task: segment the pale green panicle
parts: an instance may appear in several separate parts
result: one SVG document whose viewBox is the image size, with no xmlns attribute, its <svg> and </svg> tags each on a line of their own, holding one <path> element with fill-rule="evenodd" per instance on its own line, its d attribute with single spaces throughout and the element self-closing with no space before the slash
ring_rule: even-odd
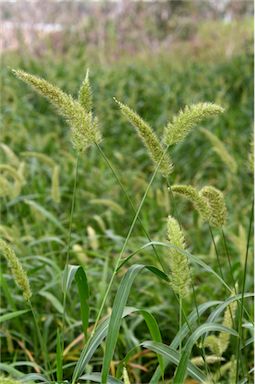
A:
<svg viewBox="0 0 255 384">
<path fill-rule="evenodd" d="M 183 196 L 187 199 L 192 202 L 195 208 L 199 213 L 204 221 L 209 220 L 211 215 L 211 210 L 205 198 L 199 194 L 199 192 L 193 187 L 189 185 L 173 185 L 171 188 L 172 192 Z"/>
<path fill-rule="evenodd" d="M 197 366 L 204 366 L 206 364 L 215 364 L 213 363 L 224 361 L 225 359 L 216 355 L 209 355 L 207 356 L 197 356 L 191 359 L 192 364 L 196 365 Z"/>
<path fill-rule="evenodd" d="M 55 165 L 52 171 L 52 179 L 51 194 L 52 200 L 56 203 L 60 203 L 61 198 L 60 197 L 59 177 L 59 175 L 60 169 L 58 165 Z"/>
<path fill-rule="evenodd" d="M 17 77 L 33 87 L 38 92 L 47 98 L 57 109 L 61 115 L 65 117 L 71 128 L 72 143 L 77 151 L 81 152 L 94 143 L 99 143 L 101 139 L 101 134 L 98 128 L 98 124 L 95 122 L 91 113 L 86 113 L 82 105 L 77 101 L 57 87 L 51 84 L 47 81 L 38 77 L 19 70 L 13 70 L 13 72 Z"/>
<path fill-rule="evenodd" d="M 16 380 L 10 377 L 8 377 L 0 376 L 0 384 L 21 384 L 21 381 Z M 27 384 L 33 384 L 32 382 L 28 382 Z"/>
<path fill-rule="evenodd" d="M 0 175 L 0 197 L 7 197 L 12 194 L 12 189 L 11 185 L 7 179 L 4 176 Z"/>
<path fill-rule="evenodd" d="M 50 167 L 54 168 L 53 167 L 55 166 L 55 162 L 48 156 L 42 153 L 38 152 L 32 152 L 34 151 L 28 152 L 26 151 L 21 153 L 21 156 L 28 157 L 32 157 L 37 159 L 41 161 Z"/>
<path fill-rule="evenodd" d="M 236 377 L 237 360 L 236 360 L 234 356 L 232 356 L 231 359 L 231 365 L 229 371 L 229 383 L 235 383 Z"/>
<path fill-rule="evenodd" d="M 123 370 L 123 378 L 124 384 L 131 384 L 128 374 L 126 367 L 124 367 Z"/>
<path fill-rule="evenodd" d="M 226 223 L 227 211 L 225 203 L 225 201 L 223 193 L 219 190 L 211 186 L 205 186 L 199 191 L 200 195 L 206 199 L 211 210 L 211 214 L 210 216 L 209 223 L 216 227 L 221 227 Z"/>
<path fill-rule="evenodd" d="M 234 324 L 234 322 L 237 306 L 237 301 L 233 301 L 226 309 L 224 315 L 223 323 L 222 323 L 225 327 L 232 328 Z M 228 333 L 222 332 L 219 334 L 219 338 L 221 349 L 221 353 L 224 353 L 228 347 L 230 338 L 230 334 Z"/>
<path fill-rule="evenodd" d="M 78 100 L 79 102 L 87 113 L 91 112 L 92 108 L 92 92 L 89 80 L 89 71 L 88 69 L 86 75 L 81 85 L 79 92 Z"/>
<path fill-rule="evenodd" d="M 203 346 L 209 348 L 211 352 L 218 356 L 221 356 L 221 348 L 220 341 L 218 337 L 214 335 L 210 335 L 206 337 L 203 343 Z"/>
<path fill-rule="evenodd" d="M 19 160 L 17 156 L 9 146 L 3 143 L 0 144 L 0 145 L 9 161 L 12 164 L 10 165 L 18 166 L 19 164 Z"/>
<path fill-rule="evenodd" d="M 138 135 L 140 136 L 146 147 L 150 156 L 156 165 L 161 161 L 159 169 L 163 176 L 168 176 L 173 170 L 173 166 L 169 157 L 167 154 L 164 154 L 164 149 L 161 144 L 158 138 L 149 125 L 135 112 L 127 106 L 118 101 L 119 100 L 114 99 L 119 106 L 122 113 L 130 122 L 134 126 L 137 131 Z"/>
<path fill-rule="evenodd" d="M 222 142 L 218 137 L 211 132 L 203 128 L 201 128 L 201 130 L 210 141 L 213 147 L 213 149 L 218 155 L 222 161 L 234 175 L 237 171 L 237 165 L 236 161 L 232 155 L 230 154 Z"/>
<path fill-rule="evenodd" d="M 205 338 L 204 342 L 204 346 L 209 348 L 215 355 L 220 356 L 227 350 L 229 343 L 230 338 L 230 334 L 225 332 L 220 332 L 218 336 L 211 335 Z M 223 320 L 222 325 L 228 328 L 233 328 L 236 310 L 237 308 L 237 302 L 233 300 L 227 307 L 224 313 L 224 317 Z M 232 296 L 234 294 L 234 290 L 233 292 Z"/>
<path fill-rule="evenodd" d="M 16 283 L 20 288 L 23 292 L 23 295 L 26 301 L 29 301 L 32 295 L 29 282 L 27 275 L 15 253 L 13 250 L 4 240 L 0 239 L 0 251 L 7 261 L 10 268 L 13 276 Z"/>
<path fill-rule="evenodd" d="M 249 167 L 252 173 L 253 172 L 254 174 L 254 136 L 253 134 L 250 142 L 250 152 L 248 157 L 249 159 Z"/>
<path fill-rule="evenodd" d="M 186 296 L 190 293 L 190 288 L 191 280 L 188 260 L 187 256 L 182 253 L 185 249 L 185 241 L 183 233 L 181 228 L 179 224 L 176 219 L 171 216 L 168 217 L 167 225 L 168 239 L 172 245 L 176 247 L 171 249 L 170 254 L 171 283 L 173 290 L 182 298 Z"/>
<path fill-rule="evenodd" d="M 186 106 L 177 116 L 175 116 L 171 122 L 169 122 L 165 128 L 164 135 L 164 142 L 168 145 L 172 145 L 181 141 L 185 138 L 193 127 L 204 119 L 221 113 L 225 110 L 218 105 L 213 103 L 199 103 L 190 106 Z"/>
<path fill-rule="evenodd" d="M 1 190 L 0 195 L 3 196 L 14 198 L 18 196 L 19 195 L 23 185 L 25 184 L 25 181 L 22 176 L 21 173 L 12 166 L 8 164 L 0 164 L 0 172 L 4 173 L 3 177 L 1 174 L 1 182 L 0 180 L 1 186 Z M 9 182 L 8 178 L 6 174 L 10 176 L 14 181 L 14 184 L 10 182 Z"/>
</svg>

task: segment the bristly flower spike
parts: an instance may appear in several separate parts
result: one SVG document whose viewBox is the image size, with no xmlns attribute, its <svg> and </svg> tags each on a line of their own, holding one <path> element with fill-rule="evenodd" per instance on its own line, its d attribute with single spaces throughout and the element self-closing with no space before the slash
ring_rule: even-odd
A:
<svg viewBox="0 0 255 384">
<path fill-rule="evenodd" d="M 8 264 L 11 270 L 13 276 L 16 283 L 20 288 L 23 292 L 23 295 L 26 301 L 29 301 L 32 295 L 29 282 L 27 275 L 20 262 L 12 248 L 7 244 L 4 240 L 0 239 L 0 251 L 7 261 Z"/>
<path fill-rule="evenodd" d="M 145 145 L 152 160 L 157 165 L 161 159 L 159 170 L 163 176 L 167 177 L 173 170 L 173 166 L 168 155 L 166 153 L 163 157 L 164 149 L 161 144 L 158 138 L 151 128 L 148 123 L 147 123 L 135 112 L 127 106 L 123 104 L 114 98 L 115 101 L 119 106 L 122 113 L 130 122 L 134 127 Z"/>
<path fill-rule="evenodd" d="M 206 199 L 211 210 L 211 214 L 209 219 L 209 223 L 216 227 L 221 227 L 225 225 L 227 215 L 227 211 L 226 207 L 223 193 L 219 190 L 211 186 L 206 186 L 198 193 Z"/>
<path fill-rule="evenodd" d="M 82 105 L 77 101 L 57 87 L 45 80 L 20 70 L 13 70 L 13 73 L 20 79 L 31 86 L 40 94 L 47 98 L 57 109 L 60 114 L 65 117 L 71 128 L 72 143 L 77 151 L 81 152 L 94 143 L 99 143 L 101 139 L 101 134 L 98 128 L 98 123 L 93 117 L 91 113 L 87 113 Z"/>
<path fill-rule="evenodd" d="M 172 145 L 181 141 L 185 138 L 193 127 L 204 119 L 217 115 L 225 110 L 218 105 L 213 103 L 199 103 L 190 106 L 186 106 L 178 115 L 174 117 L 172 121 L 167 124 L 164 131 L 164 141 L 166 145 Z"/>
<path fill-rule="evenodd" d="M 78 99 L 79 103 L 83 106 L 84 110 L 88 113 L 92 111 L 92 92 L 89 80 L 89 69 L 87 69 L 86 75 L 84 80 L 83 81 L 79 91 Z"/>
<path fill-rule="evenodd" d="M 191 280 L 188 260 L 186 255 L 185 255 L 180 251 L 185 250 L 185 242 L 183 233 L 181 228 L 179 224 L 176 219 L 171 216 L 168 217 L 167 225 L 168 239 L 172 245 L 173 245 L 177 248 L 172 248 L 170 252 L 170 258 L 171 280 L 171 284 L 174 291 L 182 298 L 186 297 L 190 292 L 190 288 Z"/>
<path fill-rule="evenodd" d="M 205 198 L 199 194 L 199 192 L 193 187 L 189 185 L 173 185 L 171 188 L 172 192 L 183 196 L 187 199 L 192 202 L 195 208 L 199 213 L 200 214 L 203 221 L 209 221 L 211 214 L 211 210 Z"/>
</svg>

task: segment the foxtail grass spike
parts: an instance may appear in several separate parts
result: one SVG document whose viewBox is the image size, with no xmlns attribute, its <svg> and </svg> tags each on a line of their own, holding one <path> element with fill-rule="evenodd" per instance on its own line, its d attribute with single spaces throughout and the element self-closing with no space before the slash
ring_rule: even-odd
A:
<svg viewBox="0 0 255 384">
<path fill-rule="evenodd" d="M 207 356 L 203 356 L 205 357 L 199 356 L 195 357 L 191 359 L 192 364 L 196 365 L 197 366 L 204 366 L 206 364 L 215 364 L 213 363 L 224 361 L 225 359 L 216 355 L 209 355 Z"/>
<path fill-rule="evenodd" d="M 204 221 L 209 221 L 211 216 L 211 210 L 209 205 L 208 204 L 206 199 L 202 196 L 199 193 L 195 188 L 189 185 L 175 185 L 171 187 L 172 192 L 183 196 L 187 199 L 192 202 L 195 208 L 199 213 Z"/>
<path fill-rule="evenodd" d="M 177 116 L 175 116 L 171 122 L 169 122 L 165 128 L 164 135 L 164 142 L 168 145 L 172 145 L 181 141 L 186 137 L 193 127 L 205 119 L 222 113 L 224 109 L 218 105 L 213 103 L 199 103 L 190 106 L 186 106 Z"/>
<path fill-rule="evenodd" d="M 94 143 L 99 143 L 101 139 L 101 135 L 98 129 L 98 124 L 95 124 L 92 114 L 86 112 L 79 102 L 75 100 L 69 95 L 63 92 L 62 90 L 43 79 L 19 70 L 13 70 L 13 73 L 20 79 L 34 88 L 39 93 L 45 97 L 56 107 L 58 111 L 67 121 L 71 128 L 71 135 L 74 148 L 79 152 L 83 151 Z"/>
<path fill-rule="evenodd" d="M 161 159 L 161 163 L 159 169 L 163 176 L 168 176 L 173 170 L 173 166 L 169 157 L 166 153 L 163 157 L 164 149 L 156 135 L 148 124 L 135 112 L 127 106 L 118 101 L 119 100 L 114 99 L 119 106 L 122 113 L 130 122 L 134 127 L 145 145 L 151 158 L 157 165 Z"/>
<path fill-rule="evenodd" d="M 234 175 L 237 171 L 237 164 L 235 159 L 234 158 L 228 151 L 222 142 L 218 137 L 211 132 L 203 128 L 201 128 L 201 130 L 210 141 L 213 147 L 213 149 L 218 155 L 222 161 Z"/>
<path fill-rule="evenodd" d="M 237 301 L 233 301 L 226 309 L 224 313 L 224 317 L 222 325 L 229 328 L 233 328 L 234 322 L 237 306 Z M 227 349 L 229 344 L 230 338 L 230 334 L 228 333 L 221 332 L 219 335 L 219 339 L 221 350 L 221 354 L 225 352 Z"/>
<path fill-rule="evenodd" d="M 79 92 L 78 100 L 79 102 L 87 113 L 91 112 L 92 110 L 92 92 L 89 80 L 89 70 L 87 70 L 85 78 L 83 81 L 81 86 Z"/>
<path fill-rule="evenodd" d="M 123 378 L 124 384 L 131 384 L 130 381 L 126 367 L 124 367 L 123 370 Z"/>
<path fill-rule="evenodd" d="M 227 211 L 226 207 L 223 193 L 219 190 L 211 186 L 204 186 L 206 187 L 202 188 L 199 194 L 206 199 L 211 210 L 211 214 L 210 216 L 209 223 L 216 227 L 221 227 L 225 224 L 227 215 Z"/>
<path fill-rule="evenodd" d="M 52 200 L 56 203 L 60 203 L 60 196 L 59 179 L 59 166 L 57 165 L 55 165 L 52 171 L 52 179 L 51 194 Z"/>
<path fill-rule="evenodd" d="M 29 301 L 32 295 L 29 282 L 27 275 L 20 262 L 12 248 L 7 244 L 4 240 L 0 239 L 0 250 L 1 254 L 5 257 L 10 268 L 13 276 L 16 283 L 20 288 L 23 292 L 23 295 L 26 301 Z"/>
<path fill-rule="evenodd" d="M 170 252 L 170 258 L 171 280 L 171 284 L 174 291 L 182 298 L 186 297 L 190 292 L 190 285 L 191 281 L 188 261 L 187 256 L 177 249 L 178 248 L 181 250 L 185 250 L 185 242 L 183 233 L 181 228 L 177 220 L 170 216 L 168 218 L 167 225 L 168 239 L 172 245 L 173 245 L 177 248 L 172 248 Z"/>
</svg>

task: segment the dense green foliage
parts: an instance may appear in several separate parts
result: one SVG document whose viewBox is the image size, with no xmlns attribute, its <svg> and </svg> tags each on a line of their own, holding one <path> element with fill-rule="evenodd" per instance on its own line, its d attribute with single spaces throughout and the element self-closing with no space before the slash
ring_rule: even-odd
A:
<svg viewBox="0 0 255 384">
<path fill-rule="evenodd" d="M 65 266 L 75 170 L 76 155 L 70 143 L 69 130 L 64 120 L 58 117 L 49 103 L 15 78 L 8 67 L 15 67 L 45 78 L 77 98 L 77 91 L 89 66 L 95 112 L 98 117 L 103 138 L 101 146 L 120 176 L 121 181 L 135 206 L 139 205 L 154 169 L 153 164 L 131 125 L 121 115 L 113 97 L 126 103 L 155 128 L 158 136 L 162 139 L 165 125 L 186 105 L 202 102 L 214 102 L 226 108 L 224 114 L 204 122 L 199 126 L 208 129 L 220 139 L 237 164 L 237 172 L 232 172 L 213 149 L 210 142 L 198 127 L 182 142 L 169 151 L 175 167 L 169 178 L 170 184 L 189 184 L 200 189 L 205 185 L 211 185 L 224 192 L 228 213 L 227 223 L 224 230 L 227 249 L 220 229 L 213 228 L 214 239 L 218 252 L 224 281 L 233 288 L 232 277 L 241 286 L 252 202 L 252 177 L 248 159 L 250 148 L 253 114 L 253 54 L 246 48 L 227 59 L 219 57 L 212 62 L 190 59 L 173 61 L 173 56 L 162 54 L 157 58 L 139 57 L 134 63 L 128 60 L 114 64 L 97 65 L 78 50 L 67 54 L 37 58 L 6 53 L 1 71 L 3 89 L 2 118 L 2 141 L 14 151 L 16 158 L 1 146 L 1 163 L 10 165 L 22 172 L 22 188 L 15 196 L 2 196 L 0 236 L 12 244 L 28 274 L 33 295 L 31 301 L 41 328 L 51 367 L 56 369 L 57 353 L 57 329 L 61 329 L 63 324 L 62 274 Z M 79 157 L 77 187 L 70 248 L 70 264 L 84 266 L 90 289 L 89 327 L 93 325 L 134 214 L 126 198 L 108 166 L 96 147 L 92 147 Z M 208 224 L 202 222 L 190 204 L 177 196 L 172 200 L 165 179 L 158 174 L 148 194 L 140 216 L 144 226 L 153 241 L 167 241 L 166 219 L 169 214 L 176 214 L 184 231 L 187 249 L 220 274 L 219 267 Z M 2 362 L 9 365 L 1 368 L 15 378 L 20 378 L 14 367 L 21 372 L 43 372 L 36 364 L 46 369 L 30 311 L 1 323 L 2 349 Z M 155 315 L 164 344 L 170 344 L 178 331 L 178 303 L 170 286 L 145 270 L 134 281 L 127 305 L 146 310 Z M 65 348 L 78 337 L 73 346 L 64 353 L 64 377 L 71 380 L 73 365 L 81 355 L 83 330 L 79 310 L 79 298 L 77 286 L 73 282 L 67 293 Z M 149 314 L 129 316 L 123 320 L 111 370 L 111 375 L 121 377 L 122 367 L 116 363 L 123 359 L 131 348 L 152 338 L 143 320 Z M 231 295 L 215 276 L 194 266 L 192 270 L 197 302 L 201 304 L 213 300 L 225 300 Z M 134 351 L 126 367 L 132 382 L 147 383 L 158 365 L 157 355 L 146 349 L 144 355 L 141 348 Z M 2 314 L 27 308 L 21 294 L 4 264 L 1 278 Z M 149 246 L 138 253 L 123 268 L 117 276 L 102 315 L 108 314 L 124 271 L 135 262 L 161 267 Z M 125 252 L 125 257 L 148 242 L 138 220 Z M 105 344 L 103 342 L 87 366 L 86 373 L 100 371 Z M 52 176 L 54 165 L 59 167 L 60 202 L 52 200 Z M 252 292 L 251 254 L 250 248 L 245 292 Z M 227 363 L 235 354 L 237 340 L 232 336 L 230 345 L 224 355 Z M 243 354 L 245 371 L 251 368 L 251 344 L 247 345 Z M 194 302 L 192 298 L 183 303 L 187 316 L 194 310 Z M 157 249 L 164 263 L 168 264 L 169 250 L 161 247 Z M 28 150 L 49 156 L 49 161 L 27 155 Z M 166 378 L 172 377 L 175 368 L 172 364 L 166 371 Z M 249 298 L 245 303 L 245 311 L 252 313 L 251 302 Z M 212 308 L 201 316 L 201 325 L 206 320 Z M 247 340 L 251 337 L 248 325 L 243 332 Z M 199 356 L 197 344 L 193 349 L 192 356 Z M 227 251 L 230 256 L 232 269 L 228 267 Z M 212 372 L 217 371 L 217 364 L 210 365 Z M 227 372 L 221 382 L 229 382 Z M 245 313 L 245 322 L 251 321 Z M 15 183 L 10 176 L 10 185 Z"/>
</svg>

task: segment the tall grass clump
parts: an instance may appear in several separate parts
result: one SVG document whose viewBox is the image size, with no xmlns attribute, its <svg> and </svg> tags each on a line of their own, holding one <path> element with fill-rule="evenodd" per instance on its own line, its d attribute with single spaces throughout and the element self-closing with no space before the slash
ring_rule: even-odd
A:
<svg viewBox="0 0 255 384">
<path fill-rule="evenodd" d="M 30 264 L 29 273 L 33 282 L 33 308 L 30 300 L 32 295 L 27 275 L 11 246 L 5 240 L 0 240 L 0 250 L 7 261 L 12 275 L 30 306 L 36 331 L 31 335 L 25 334 L 27 323 L 19 320 L 29 316 L 28 311 L 19 310 L 20 301 L 16 303 L 5 284 L 4 291 L 9 303 L 5 312 L 0 317 L 2 322 L 13 321 L 18 331 L 8 333 L 3 326 L 3 333 L 8 340 L 11 369 L 3 365 L 3 371 L 22 381 L 77 384 L 82 382 L 117 383 L 164 383 L 183 384 L 187 382 L 206 383 L 248 382 L 251 376 L 249 359 L 252 319 L 249 313 L 249 305 L 251 282 L 246 283 L 244 274 L 239 284 L 242 288 L 240 294 L 235 284 L 239 277 L 239 264 L 234 262 L 233 247 L 224 231 L 228 231 L 226 200 L 228 195 L 217 178 L 203 174 L 203 188 L 197 186 L 197 177 L 186 180 L 183 173 L 176 174 L 179 145 L 202 120 L 213 118 L 225 112 L 221 106 L 208 102 L 185 106 L 157 135 L 141 115 L 115 99 L 122 115 L 134 126 L 135 131 L 130 140 L 137 145 L 136 133 L 141 140 L 155 166 L 148 180 L 141 172 L 127 169 L 128 160 L 120 155 L 121 145 L 115 150 L 110 146 L 111 161 L 107 154 L 93 106 L 93 94 L 88 71 L 79 88 L 77 100 L 42 78 L 15 69 L 14 75 L 49 100 L 70 126 L 74 155 L 59 147 L 59 161 L 55 161 L 56 151 L 53 156 L 33 148 L 20 153 L 33 175 L 35 171 L 34 164 L 28 160 L 33 157 L 38 168 L 43 165 L 51 172 L 51 200 L 47 195 L 47 182 L 32 179 L 28 189 L 24 184 L 23 170 L 19 168 L 19 156 L 4 146 L 3 151 L 10 164 L 1 167 L 8 221 L 12 212 L 23 217 L 23 227 L 16 232 L 7 226 L 6 234 L 15 238 L 15 247 L 20 245 L 20 252 L 26 253 L 25 262 Z M 7 201 L 8 174 L 25 189 L 23 193 Z M 226 152 L 216 139 L 212 143 L 233 174 L 237 171 Z M 154 196 L 164 196 L 155 191 L 166 191 L 164 197 L 169 203 L 158 205 Z M 231 262 L 227 263 L 225 258 L 219 275 L 215 267 L 221 254 Z M 191 202 L 191 208 L 185 212 L 177 195 Z M 247 240 L 245 260 L 241 268 L 246 272 L 251 228 Z M 210 249 L 210 240 L 213 243 L 217 259 L 200 251 Z M 40 213 L 41 219 L 29 216 L 29 207 Z M 194 154 L 187 150 L 183 154 L 188 165 Z M 117 169 L 117 160 L 124 163 L 125 173 Z M 167 221 L 161 232 L 154 229 L 163 223 L 167 216 Z M 93 145 L 95 150 L 86 152 L 86 159 L 82 152 Z M 20 350 L 12 354 L 13 346 L 20 345 Z M 70 211 L 66 212 L 66 204 L 70 204 Z M 108 196 L 109 186 L 113 195 Z M 69 193 L 70 184 L 74 190 Z M 210 226 L 200 224 L 206 221 Z M 25 369 L 18 368 L 25 363 Z M 61 175 L 61 194 L 59 179 Z"/>
</svg>

